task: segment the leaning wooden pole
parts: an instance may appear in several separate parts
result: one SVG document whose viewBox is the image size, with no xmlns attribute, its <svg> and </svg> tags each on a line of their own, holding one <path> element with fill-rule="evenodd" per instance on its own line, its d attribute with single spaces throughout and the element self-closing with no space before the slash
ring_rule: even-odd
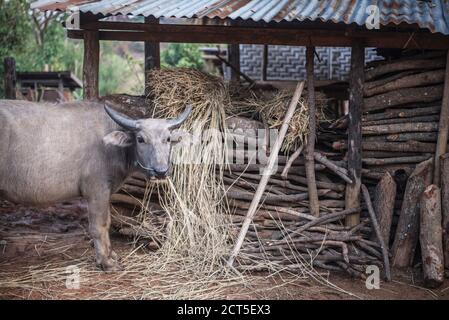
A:
<svg viewBox="0 0 449 320">
<path fill-rule="evenodd" d="M 312 46 L 308 46 L 306 50 L 306 60 L 307 82 L 308 101 L 309 117 L 309 131 L 305 155 L 306 163 L 305 161 L 305 166 L 309 198 L 309 211 L 314 216 L 319 216 L 319 204 L 315 173 L 314 157 L 316 134 L 316 109 L 314 85 L 314 54 L 315 48 Z"/>
<path fill-rule="evenodd" d="M 448 141 L 449 123 L 449 52 L 448 50 L 446 61 L 445 79 L 444 86 L 442 103 L 440 115 L 437 144 L 435 154 L 433 184 L 440 186 L 440 179 L 441 181 L 440 172 L 440 156 L 446 153 L 447 145 Z"/>
<path fill-rule="evenodd" d="M 298 84 L 286 114 L 277 139 L 270 153 L 267 165 L 262 176 L 252 201 L 233 249 L 227 263 L 229 267 L 232 267 L 233 263 L 241 248 L 251 222 L 256 212 L 258 205 L 269 180 L 283 142 L 290 122 L 302 93 L 304 86 L 304 82 L 302 81 L 298 83 Z"/>
<path fill-rule="evenodd" d="M 364 66 L 365 52 L 363 44 L 357 41 L 352 44 L 351 63 L 349 97 L 349 114 L 348 137 L 348 170 L 349 176 L 353 182 L 347 184 L 346 190 L 345 203 L 346 210 L 347 209 L 360 207 L 361 178 L 362 164 L 362 132 L 361 128 L 363 103 L 364 71 Z M 354 226 L 360 223 L 360 214 L 358 213 L 353 215 L 347 216 L 345 222 L 347 226 Z"/>
</svg>

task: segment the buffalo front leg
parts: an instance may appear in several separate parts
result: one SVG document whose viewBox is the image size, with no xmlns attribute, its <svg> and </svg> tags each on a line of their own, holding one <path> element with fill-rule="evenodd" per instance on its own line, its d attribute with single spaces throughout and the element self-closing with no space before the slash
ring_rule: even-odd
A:
<svg viewBox="0 0 449 320">
<path fill-rule="evenodd" d="M 111 221 L 109 206 L 110 195 L 109 191 L 96 191 L 95 196 L 88 197 L 89 225 L 89 230 L 90 234 L 93 239 L 96 253 L 96 264 L 106 271 L 119 271 L 121 268 L 117 260 L 117 256 L 112 249 L 110 241 L 109 232 Z"/>
</svg>

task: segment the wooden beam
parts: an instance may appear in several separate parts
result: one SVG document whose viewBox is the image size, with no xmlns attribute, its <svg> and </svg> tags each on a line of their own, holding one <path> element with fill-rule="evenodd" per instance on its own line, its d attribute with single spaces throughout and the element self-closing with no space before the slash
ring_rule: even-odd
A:
<svg viewBox="0 0 449 320">
<path fill-rule="evenodd" d="M 4 81 L 5 99 L 16 99 L 16 66 L 15 59 L 11 57 L 8 57 L 4 59 Z"/>
<path fill-rule="evenodd" d="M 440 167 L 440 156 L 446 153 L 447 145 L 448 141 L 449 125 L 449 50 L 447 54 L 445 75 L 442 104 L 440 115 L 438 136 L 435 155 L 434 170 L 433 182 L 436 186 L 440 187 L 441 176 Z"/>
<path fill-rule="evenodd" d="M 83 94 L 83 98 L 86 100 L 94 100 L 98 99 L 99 95 L 99 56 L 100 52 L 99 39 L 99 32 L 96 30 L 86 30 L 84 33 L 84 51 L 83 74 L 83 85 L 84 89 Z"/>
<path fill-rule="evenodd" d="M 261 75 L 261 79 L 262 81 L 266 81 L 267 79 L 267 75 L 268 57 L 268 45 L 264 44 L 266 45 L 263 45 L 262 62 L 261 70 L 262 69 Z"/>
<path fill-rule="evenodd" d="M 100 40 L 133 41 L 166 42 L 196 43 L 259 44 L 309 46 L 351 47 L 354 38 L 363 38 L 365 46 L 382 48 L 433 49 L 449 49 L 449 37 L 437 33 L 419 32 L 412 34 L 408 32 L 356 31 L 346 30 L 334 30 L 275 27 L 254 27 L 199 25 L 150 25 L 142 23 L 116 22 L 101 21 L 80 24 L 82 29 L 95 29 L 100 30 Z M 83 39 L 83 30 L 68 30 L 68 38 Z M 409 41 L 412 36 L 413 41 Z"/>
<path fill-rule="evenodd" d="M 348 171 L 353 183 L 346 186 L 346 190 L 345 205 L 346 209 L 356 208 L 360 208 L 361 179 L 362 163 L 362 133 L 361 126 L 362 120 L 363 98 L 364 74 L 364 69 L 365 49 L 363 45 L 360 41 L 355 41 L 352 46 L 351 57 L 351 66 L 349 84 L 350 84 L 349 111 L 348 140 Z M 360 223 L 360 213 L 346 216 L 346 226 L 354 226 Z"/>
<path fill-rule="evenodd" d="M 315 98 L 314 75 L 314 56 L 315 48 L 312 46 L 307 46 L 306 51 L 306 60 L 307 82 L 308 101 L 309 117 L 309 132 L 307 140 L 307 145 L 305 154 L 306 162 L 305 164 L 309 198 L 309 208 L 310 214 L 317 217 L 320 214 L 319 209 L 319 202 L 315 176 L 314 155 L 316 135 L 316 107 Z"/>
<path fill-rule="evenodd" d="M 153 42 L 145 41 L 144 46 L 145 55 L 144 56 L 145 88 L 145 96 L 149 95 L 149 85 L 148 87 L 149 82 L 148 71 L 156 68 L 160 68 L 160 42 Z M 145 23 L 150 24 L 158 24 L 160 20 L 149 17 L 145 17 Z"/>
<path fill-rule="evenodd" d="M 240 73 L 239 75 L 240 67 L 240 51 L 239 44 L 232 44 L 228 45 L 228 59 L 229 63 L 235 68 L 231 68 L 231 80 L 234 81 L 240 81 Z"/>
</svg>

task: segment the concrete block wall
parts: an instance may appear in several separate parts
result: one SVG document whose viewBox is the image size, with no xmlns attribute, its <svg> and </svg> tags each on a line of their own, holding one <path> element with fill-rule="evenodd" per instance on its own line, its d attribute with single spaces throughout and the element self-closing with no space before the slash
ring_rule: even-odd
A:
<svg viewBox="0 0 449 320">
<path fill-rule="evenodd" d="M 267 80 L 292 80 L 305 79 L 306 75 L 305 68 L 305 47 L 282 46 L 278 45 L 269 45 L 268 51 Z M 318 80 L 347 80 L 349 74 L 351 48 L 340 48 L 318 47 L 315 49 L 320 58 L 320 62 L 315 56 L 315 75 Z M 263 49 L 263 45 L 240 45 L 240 58 L 241 70 L 250 77 L 254 79 L 261 79 L 261 68 Z M 373 48 L 366 48 L 366 63 L 373 60 L 382 59 L 376 53 Z"/>
</svg>

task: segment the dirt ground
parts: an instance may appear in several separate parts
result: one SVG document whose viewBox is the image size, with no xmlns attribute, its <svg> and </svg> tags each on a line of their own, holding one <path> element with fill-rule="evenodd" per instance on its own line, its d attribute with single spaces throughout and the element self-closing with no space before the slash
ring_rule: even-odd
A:
<svg viewBox="0 0 449 320">
<path fill-rule="evenodd" d="M 86 206 L 83 201 L 72 201 L 45 208 L 30 208 L 16 205 L 0 200 L 0 299 L 53 299 L 66 298 L 70 299 L 117 298 L 121 295 L 110 293 L 127 292 L 126 297 L 143 297 L 127 278 L 104 273 L 94 267 L 94 252 L 87 231 L 87 221 Z M 216 298 L 231 299 L 406 299 L 449 299 L 449 279 L 439 289 L 431 290 L 422 287 L 419 267 L 413 269 L 393 272 L 393 280 L 390 284 L 382 282 L 379 289 L 368 290 L 363 280 L 351 278 L 344 274 L 330 274 L 327 279 L 334 285 L 330 286 L 320 283 L 312 279 L 303 279 L 290 274 L 269 275 L 264 273 L 254 273 L 250 275 L 251 286 L 234 285 L 221 292 Z M 74 261 L 82 261 L 88 268 L 91 281 L 89 286 L 82 286 L 78 289 L 66 289 L 66 274 L 60 269 L 51 269 L 54 265 L 71 266 Z M 120 256 L 127 256 L 134 248 L 129 239 L 113 234 L 112 238 L 113 246 Z M 147 279 L 149 286 L 153 283 L 157 284 L 160 279 Z M 149 254 L 141 250 L 138 254 Z"/>
</svg>

